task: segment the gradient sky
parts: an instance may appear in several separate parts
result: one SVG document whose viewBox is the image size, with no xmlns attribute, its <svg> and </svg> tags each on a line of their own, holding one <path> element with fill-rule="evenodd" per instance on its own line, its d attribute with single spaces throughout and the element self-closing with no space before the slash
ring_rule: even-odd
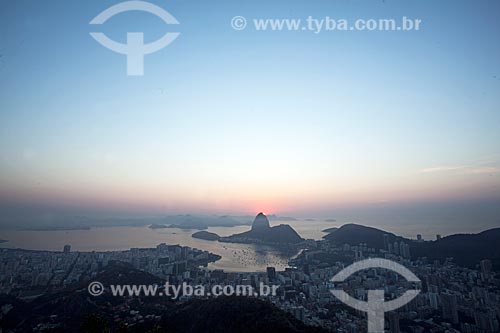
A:
<svg viewBox="0 0 500 333">
<path fill-rule="evenodd" d="M 28 215 L 34 220 L 47 214 L 164 214 L 176 212 L 225 213 L 252 213 L 260 211 L 299 216 L 332 216 L 338 209 L 412 205 L 423 211 L 437 203 L 488 209 L 497 215 L 500 201 L 500 1 L 309 0 L 193 1 L 189 0 L 153 1 L 173 14 L 181 25 L 169 26 L 152 14 L 137 12 L 121 13 L 97 28 L 88 24 L 99 12 L 120 1 L 17 0 L 0 2 L 0 207 L 3 211 L 0 223 Z M 403 16 L 422 19 L 421 31 L 403 32 L 279 32 L 230 29 L 231 17 L 240 15 L 251 18 L 364 18 L 399 18 Z M 180 31 L 180 37 L 165 49 L 145 57 L 145 76 L 126 77 L 126 58 L 101 46 L 88 35 L 99 30 L 116 40 L 125 42 L 126 32 L 143 31 L 147 42 L 155 40 L 168 31 Z"/>
</svg>

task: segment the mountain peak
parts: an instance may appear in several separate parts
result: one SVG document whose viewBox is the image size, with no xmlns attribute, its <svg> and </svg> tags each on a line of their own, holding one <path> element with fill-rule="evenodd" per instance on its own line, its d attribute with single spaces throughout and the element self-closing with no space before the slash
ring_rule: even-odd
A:
<svg viewBox="0 0 500 333">
<path fill-rule="evenodd" d="M 264 231 L 270 228 L 270 224 L 268 219 L 265 214 L 264 215 L 261 211 L 256 217 L 252 225 L 252 230 L 255 231 Z"/>
</svg>

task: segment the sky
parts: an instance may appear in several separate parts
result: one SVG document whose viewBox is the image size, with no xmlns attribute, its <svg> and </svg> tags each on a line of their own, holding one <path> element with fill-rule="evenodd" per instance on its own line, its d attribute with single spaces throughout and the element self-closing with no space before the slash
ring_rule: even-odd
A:
<svg viewBox="0 0 500 333">
<path fill-rule="evenodd" d="M 341 213 L 374 212 L 396 216 L 417 213 L 429 219 L 468 213 L 488 226 L 500 223 L 500 1 L 307 0 L 196 1 L 188 0 L 149 1 L 167 10 L 179 21 L 179 25 L 168 25 L 153 14 L 135 11 L 118 14 L 101 26 L 92 26 L 88 23 L 103 10 L 121 1 L 16 0 L 0 2 L 0 212 L 0 225 L 40 221 L 61 216 L 131 216 L 180 213 L 231 214 L 266 212 L 286 215 L 331 217 Z M 308 18 L 370 19 L 411 17 L 422 20 L 420 31 L 255 31 L 251 26 L 252 18 Z M 144 32 L 146 42 L 152 42 L 168 31 L 181 33 L 168 47 L 145 57 L 144 76 L 126 76 L 126 57 L 101 46 L 88 33 L 99 30 L 118 42 L 126 42 L 126 32 Z M 231 18 L 240 15 L 246 17 L 250 26 L 240 32 L 231 28 Z"/>
</svg>

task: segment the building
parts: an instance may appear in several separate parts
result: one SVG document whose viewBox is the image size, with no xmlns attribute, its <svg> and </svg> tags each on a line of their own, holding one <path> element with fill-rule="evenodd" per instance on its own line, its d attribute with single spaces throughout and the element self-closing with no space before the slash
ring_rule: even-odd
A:
<svg viewBox="0 0 500 333">
<path fill-rule="evenodd" d="M 438 293 L 433 292 L 429 292 L 427 295 L 428 297 L 430 306 L 434 309 L 437 310 L 439 306 L 439 297 Z"/>
<path fill-rule="evenodd" d="M 389 241 L 389 236 L 388 234 L 384 234 L 383 237 L 384 245 L 384 249 L 390 252 L 389 244 L 390 240 Z"/>
<path fill-rule="evenodd" d="M 63 253 L 67 254 L 70 253 L 71 249 L 71 245 L 65 245 L 63 249 Z"/>
<path fill-rule="evenodd" d="M 274 281 L 276 278 L 276 271 L 275 267 L 267 267 L 266 270 L 268 279 L 271 281 Z"/>
<path fill-rule="evenodd" d="M 451 323 L 456 324 L 459 322 L 458 317 L 458 310 L 457 299 L 456 295 L 451 294 L 447 293 L 445 293 L 441 295 L 442 312 L 443 318 L 444 318 L 450 321 Z"/>
<path fill-rule="evenodd" d="M 491 274 L 492 267 L 492 263 L 491 260 L 486 259 L 480 261 L 481 273 L 482 273 L 484 278 L 489 278 Z"/>
<path fill-rule="evenodd" d="M 401 256 L 404 258 L 410 258 L 410 252 L 409 245 L 403 242 L 400 242 L 399 254 Z"/>
<path fill-rule="evenodd" d="M 399 242 L 395 241 L 393 245 L 394 250 L 394 254 L 399 255 L 400 253 L 399 249 L 400 250 Z"/>
</svg>

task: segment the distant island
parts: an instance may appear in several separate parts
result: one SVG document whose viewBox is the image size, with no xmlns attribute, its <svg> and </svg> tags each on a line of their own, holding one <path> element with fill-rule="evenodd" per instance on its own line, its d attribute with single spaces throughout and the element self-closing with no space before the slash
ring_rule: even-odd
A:
<svg viewBox="0 0 500 333">
<path fill-rule="evenodd" d="M 216 241 L 220 239 L 220 236 L 215 233 L 204 231 L 199 231 L 192 234 L 193 239 L 194 238 L 211 241 Z"/>
<path fill-rule="evenodd" d="M 156 223 L 151 225 L 150 228 L 154 229 L 175 228 L 186 230 L 205 230 L 209 227 L 232 227 L 242 225 L 248 225 L 250 224 L 248 220 L 244 218 L 233 217 L 225 215 L 223 216 L 200 216 L 187 214 L 183 215 L 168 216 L 162 220 L 162 223 Z"/>
<path fill-rule="evenodd" d="M 165 227 L 168 228 L 174 228 L 188 230 L 203 230 L 208 228 L 207 226 L 203 224 L 193 223 L 187 223 L 185 224 L 172 224 Z"/>
<path fill-rule="evenodd" d="M 151 229 L 161 229 L 168 228 L 168 226 L 161 224 L 152 224 L 148 227 Z"/>
<path fill-rule="evenodd" d="M 336 219 L 333 219 L 329 218 L 331 219 L 327 219 L 324 221 L 329 222 L 336 222 Z"/>
<path fill-rule="evenodd" d="M 218 240 L 222 242 L 239 243 L 252 243 L 272 245 L 297 245 L 305 240 L 289 225 L 281 224 L 277 226 L 271 227 L 268 218 L 263 213 L 259 213 L 256 217 L 252 225 L 251 230 L 242 233 L 236 234 L 226 237 L 222 237 Z"/>
<path fill-rule="evenodd" d="M 0 243 L 4 243 L 9 241 L 8 240 L 0 239 Z"/>
<path fill-rule="evenodd" d="M 297 221 L 297 219 L 293 217 L 285 216 L 280 216 L 273 214 L 267 216 L 269 220 L 284 221 Z"/>
</svg>

